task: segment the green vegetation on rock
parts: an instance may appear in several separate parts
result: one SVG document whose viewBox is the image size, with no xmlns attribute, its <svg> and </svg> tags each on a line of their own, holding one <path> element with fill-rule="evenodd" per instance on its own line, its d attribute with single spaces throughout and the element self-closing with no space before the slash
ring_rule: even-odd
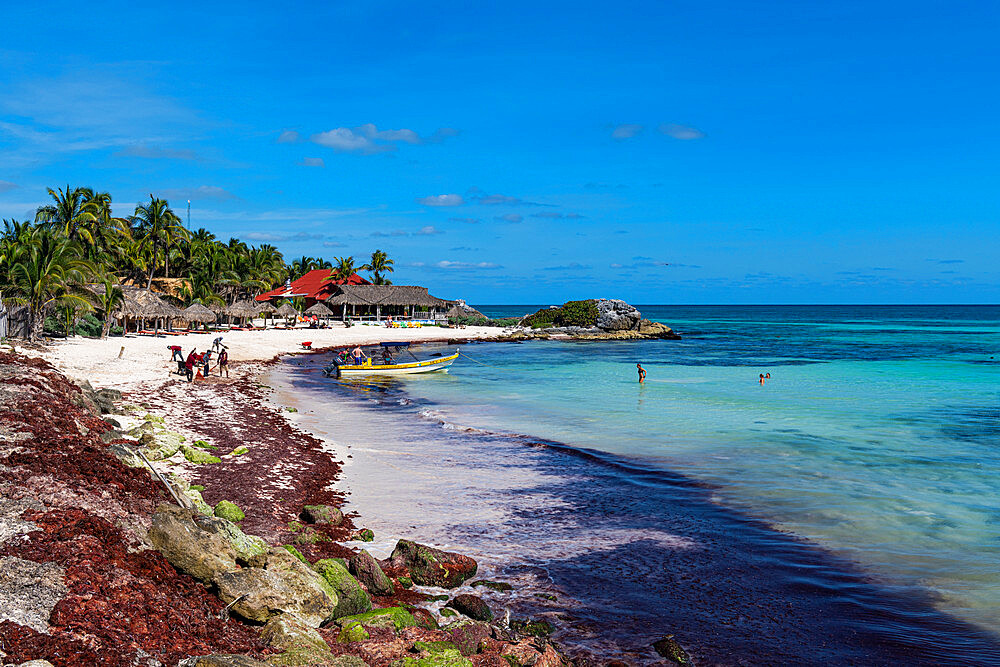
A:
<svg viewBox="0 0 1000 667">
<path fill-rule="evenodd" d="M 235 523 L 238 523 L 245 519 L 245 514 L 236 504 L 226 500 L 222 500 L 214 507 L 214 516 L 224 518 Z"/>
<path fill-rule="evenodd" d="M 524 319 L 523 325 L 534 328 L 563 327 L 575 326 L 580 327 L 595 327 L 598 320 L 598 313 L 596 301 L 592 300 L 569 301 L 558 308 L 548 308 L 540 310 Z"/>
<path fill-rule="evenodd" d="M 193 442 L 193 446 L 198 448 L 210 450 L 217 450 L 218 447 L 210 444 L 203 440 L 197 440 Z"/>
<path fill-rule="evenodd" d="M 456 649 L 453 648 L 432 653 L 427 657 L 421 658 L 405 657 L 400 664 L 403 667 L 472 667 L 473 663 Z"/>
<path fill-rule="evenodd" d="M 180 448 L 186 460 L 192 463 L 199 464 L 211 464 L 220 463 L 221 459 L 198 449 L 196 449 L 186 445 L 182 445 Z"/>
<path fill-rule="evenodd" d="M 232 456 L 240 456 L 249 452 L 249 448 L 246 446 L 239 446 L 232 451 L 229 455 Z"/>
<path fill-rule="evenodd" d="M 358 541 L 366 542 L 370 542 L 374 541 L 375 536 L 373 530 L 365 528 L 358 531 L 353 534 L 350 539 Z"/>
<path fill-rule="evenodd" d="M 289 553 L 302 562 L 307 565 L 311 565 L 309 562 L 298 549 L 291 545 L 283 545 L 283 548 L 287 550 Z"/>
<path fill-rule="evenodd" d="M 450 608 L 441 608 L 438 613 L 443 617 L 447 618 L 448 617 L 457 617 L 458 613 L 454 610 Z"/>
<path fill-rule="evenodd" d="M 364 628 L 361 623 L 355 622 L 343 627 L 337 638 L 337 642 L 342 643 L 347 643 L 364 641 L 370 638 L 370 634 Z"/>
<path fill-rule="evenodd" d="M 161 424 L 165 423 L 164 417 L 147 413 L 143 418 L 144 421 L 148 422 Z"/>
<path fill-rule="evenodd" d="M 552 634 L 554 629 L 551 624 L 544 620 L 520 619 L 512 619 L 510 623 L 511 629 L 520 634 L 529 635 L 539 637 L 546 637 Z"/>
<path fill-rule="evenodd" d="M 188 488 L 195 490 L 199 492 L 203 492 L 206 488 L 202 485 L 192 485 Z"/>
<path fill-rule="evenodd" d="M 419 625 L 416 619 L 405 609 L 401 607 L 374 609 L 368 612 L 349 616 L 337 619 L 337 624 L 345 627 L 352 623 L 360 623 L 367 626 L 380 627 L 392 627 L 397 631 L 401 630 L 406 627 L 415 627 Z"/>
<path fill-rule="evenodd" d="M 399 583 L 404 589 L 410 589 L 413 585 L 412 579 L 407 576 L 401 576 L 397 578 Z"/>
<path fill-rule="evenodd" d="M 513 590 L 513 586 L 511 584 L 504 582 L 500 582 L 489 580 L 478 580 L 471 583 L 472 588 L 481 587 L 485 587 L 492 590 L 504 592 Z"/>
<path fill-rule="evenodd" d="M 336 559 L 321 559 L 312 566 L 338 594 L 338 605 L 333 615 L 335 619 L 340 617 L 353 615 L 370 611 L 372 607 L 371 598 L 358 581 L 352 576 L 344 565 Z"/>
</svg>

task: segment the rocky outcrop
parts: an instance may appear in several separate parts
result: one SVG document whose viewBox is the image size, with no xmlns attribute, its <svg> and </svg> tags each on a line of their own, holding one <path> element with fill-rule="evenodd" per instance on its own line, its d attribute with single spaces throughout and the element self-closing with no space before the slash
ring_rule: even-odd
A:
<svg viewBox="0 0 1000 667">
<path fill-rule="evenodd" d="M 217 574 L 213 581 L 223 602 L 230 604 L 233 612 L 251 621 L 266 622 L 279 613 L 293 613 L 315 628 L 332 617 L 337 605 L 337 594 L 322 577 L 284 549 L 270 549 L 267 555 L 264 568 L 247 568 Z"/>
<path fill-rule="evenodd" d="M 349 571 L 366 587 L 367 591 L 373 595 L 380 596 L 392 595 L 395 590 L 393 583 L 383 571 L 378 562 L 364 549 L 349 559 Z"/>
<path fill-rule="evenodd" d="M 175 455 L 181 448 L 185 438 L 179 434 L 167 431 L 163 431 L 156 433 L 143 433 L 139 438 L 139 450 L 149 461 L 155 461 L 167 459 Z"/>
<path fill-rule="evenodd" d="M 620 331 L 637 329 L 641 318 L 641 313 L 633 306 L 620 299 L 596 299 L 597 317 L 596 326 L 605 331 Z"/>
<path fill-rule="evenodd" d="M 333 619 L 366 612 L 371 610 L 372 606 L 371 598 L 355 577 L 339 562 L 333 559 L 323 559 L 313 564 L 313 569 L 319 573 L 338 594 L 338 603 L 333 614 Z"/>
<path fill-rule="evenodd" d="M 693 663 L 684 649 L 673 637 L 673 635 L 669 635 L 654 642 L 652 646 L 655 651 L 669 662 L 678 665 L 689 665 Z"/>
<path fill-rule="evenodd" d="M 193 512 L 172 506 L 164 505 L 154 514 L 149 534 L 149 538 L 154 547 L 178 570 L 194 577 L 204 583 L 211 583 L 218 575 L 237 569 L 236 552 L 223 536 L 206 531 L 195 523 Z"/>
<path fill-rule="evenodd" d="M 180 661 L 177 667 L 267 667 L 267 663 L 245 655 L 225 654 L 218 654 L 204 656 L 187 658 Z"/>
<path fill-rule="evenodd" d="M 261 567 L 265 565 L 268 546 L 259 536 L 245 534 L 234 522 L 220 517 L 211 517 L 200 514 L 194 517 L 194 521 L 202 530 L 219 535 L 225 539 L 235 552 L 237 562 L 243 565 Z"/>
<path fill-rule="evenodd" d="M 43 633 L 48 629 L 50 616 L 55 605 L 66 596 L 67 589 L 64 580 L 64 569 L 52 563 L 39 563 L 15 557 L 0 558 L 0 621 L 11 621 Z"/>
<path fill-rule="evenodd" d="M 443 630 L 450 640 L 462 654 L 467 656 L 479 653 L 481 645 L 492 636 L 491 627 L 486 623 L 463 619 L 445 626 Z"/>
<path fill-rule="evenodd" d="M 493 620 L 493 615 L 492 611 L 486 603 L 478 596 L 470 594 L 459 594 L 445 604 L 445 606 L 456 610 L 474 620 L 487 622 Z"/>
<path fill-rule="evenodd" d="M 399 540 L 391 556 L 382 564 L 396 576 L 408 576 L 416 585 L 435 586 L 446 588 L 455 588 L 475 575 L 478 566 L 475 560 L 467 556 L 437 549 L 406 540 Z"/>
<path fill-rule="evenodd" d="M 303 509 L 301 517 L 307 523 L 319 525 L 327 525 L 338 526 L 342 524 L 344 520 L 343 513 L 338 508 L 326 505 L 306 505 Z"/>
<path fill-rule="evenodd" d="M 261 631 L 261 638 L 269 645 L 283 652 L 282 654 L 266 658 L 268 663 L 274 665 L 302 665 L 325 664 L 334 657 L 329 645 L 309 623 L 293 614 L 280 614 L 269 619 Z"/>
</svg>

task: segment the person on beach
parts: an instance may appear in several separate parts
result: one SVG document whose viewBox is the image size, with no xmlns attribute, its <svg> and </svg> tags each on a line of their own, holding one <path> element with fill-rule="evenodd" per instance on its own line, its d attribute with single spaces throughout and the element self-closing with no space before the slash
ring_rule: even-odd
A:
<svg viewBox="0 0 1000 667">
<path fill-rule="evenodd" d="M 228 350 L 224 348 L 219 352 L 218 363 L 219 375 L 222 376 L 224 370 L 227 378 L 229 377 L 228 364 Z"/>
<path fill-rule="evenodd" d="M 222 342 L 224 337 L 220 336 L 215 338 L 213 342 L 212 349 L 216 350 L 220 350 L 225 347 Z"/>
<path fill-rule="evenodd" d="M 171 361 L 184 362 L 184 357 L 182 353 L 182 347 L 178 345 L 167 346 L 172 353 Z"/>
<path fill-rule="evenodd" d="M 646 372 L 642 367 L 640 363 L 637 363 L 638 380 L 640 384 L 643 383 L 646 377 Z"/>
<path fill-rule="evenodd" d="M 194 347 L 189 354 L 185 361 L 185 369 L 188 382 L 193 382 L 194 368 L 198 358 L 196 351 Z"/>
<path fill-rule="evenodd" d="M 210 371 L 210 364 L 212 353 L 214 352 L 210 349 L 203 354 L 201 359 L 203 366 L 203 377 L 208 378 Z"/>
<path fill-rule="evenodd" d="M 352 355 L 354 358 L 355 365 L 361 365 L 364 360 L 364 354 L 360 346 L 358 346 L 352 351 Z"/>
</svg>

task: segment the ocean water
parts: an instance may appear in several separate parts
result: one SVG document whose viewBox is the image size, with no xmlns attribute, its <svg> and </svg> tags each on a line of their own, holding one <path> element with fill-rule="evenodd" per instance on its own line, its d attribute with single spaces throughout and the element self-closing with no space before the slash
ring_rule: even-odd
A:
<svg viewBox="0 0 1000 667">
<path fill-rule="evenodd" d="M 898 664 L 1000 664 L 1000 306 L 643 307 L 643 315 L 669 324 L 684 337 L 681 341 L 557 342 L 467 345 L 451 372 L 389 381 L 336 382 L 317 373 L 325 359 L 294 359 L 274 374 L 284 400 L 302 405 L 305 425 L 335 441 L 350 458 L 341 486 L 380 535 L 414 537 L 474 553 L 492 573 L 554 593 L 556 601 L 495 597 L 493 603 L 559 619 L 561 639 L 638 664 L 654 659 L 646 647 L 655 638 L 671 632 L 708 664 Z M 489 316 L 532 312 L 534 306 L 480 307 Z M 648 371 L 645 384 L 636 383 L 636 361 Z M 769 372 L 772 377 L 761 387 L 757 375 Z"/>
</svg>

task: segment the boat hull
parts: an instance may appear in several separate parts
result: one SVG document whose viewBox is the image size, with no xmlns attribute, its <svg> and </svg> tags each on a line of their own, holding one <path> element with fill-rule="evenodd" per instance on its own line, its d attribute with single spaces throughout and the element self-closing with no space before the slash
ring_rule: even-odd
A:
<svg viewBox="0 0 1000 667">
<path fill-rule="evenodd" d="M 351 377 L 367 375 L 404 375 L 446 371 L 452 365 L 459 355 L 458 351 L 451 355 L 435 359 L 398 364 L 342 365 L 338 367 L 340 377 Z"/>
</svg>

